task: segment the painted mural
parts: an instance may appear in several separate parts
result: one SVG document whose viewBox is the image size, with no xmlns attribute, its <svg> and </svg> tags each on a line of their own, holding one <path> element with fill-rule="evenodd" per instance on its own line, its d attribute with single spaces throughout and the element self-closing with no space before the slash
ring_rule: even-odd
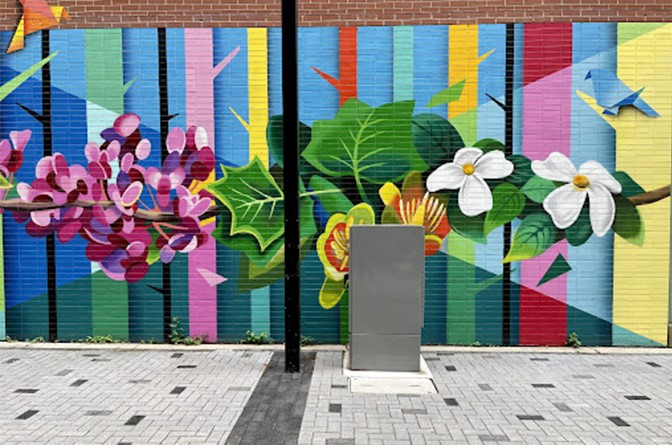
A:
<svg viewBox="0 0 672 445">
<path fill-rule="evenodd" d="M 556 24 L 314 28 L 299 30 L 302 334 L 321 342 L 346 341 L 348 316 L 349 228 L 354 224 L 412 224 L 425 226 L 426 283 L 424 343 L 562 345 L 573 332 L 585 345 L 659 345 L 666 344 L 670 264 L 670 179 L 672 175 L 672 24 L 574 24 Z M 1 56 L 0 66 L 0 206 L 3 210 L 0 311 L 0 337 L 76 340 L 95 335 L 133 341 L 163 341 L 170 336 L 176 316 L 187 333 L 210 341 L 239 341 L 249 330 L 282 341 L 284 268 L 280 30 L 252 29 L 164 29 L 44 30 L 25 39 L 25 49 Z M 16 38 L 1 32 L 0 44 L 7 48 Z"/>
</svg>

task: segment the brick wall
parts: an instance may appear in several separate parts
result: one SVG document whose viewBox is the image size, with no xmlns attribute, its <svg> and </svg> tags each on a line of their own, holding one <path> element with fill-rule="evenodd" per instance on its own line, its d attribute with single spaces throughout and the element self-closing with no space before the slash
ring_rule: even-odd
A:
<svg viewBox="0 0 672 445">
<path fill-rule="evenodd" d="M 379 25 L 530 22 L 559 22 L 574 21 L 597 22 L 613 21 L 624 22 L 659 22 L 672 20 L 672 11 L 669 0 L 423 0 L 399 1 L 395 0 L 299 0 L 300 26 L 375 26 Z M 64 28 L 169 27 L 229 27 L 280 26 L 280 0 L 64 0 L 49 2 L 65 7 L 72 18 L 59 27 Z M 18 0 L 3 0 L 0 5 L 0 30 L 12 30 L 20 17 L 21 6 Z"/>
</svg>

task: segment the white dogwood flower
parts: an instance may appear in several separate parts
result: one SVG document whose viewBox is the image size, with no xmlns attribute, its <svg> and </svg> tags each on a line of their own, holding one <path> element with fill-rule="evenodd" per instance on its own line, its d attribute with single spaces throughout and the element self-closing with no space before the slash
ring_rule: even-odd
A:
<svg viewBox="0 0 672 445">
<path fill-rule="evenodd" d="M 622 188 L 619 182 L 599 163 L 595 161 L 588 161 L 582 164 L 577 172 L 571 160 L 561 153 L 552 152 L 545 161 L 532 161 L 532 171 L 540 177 L 549 180 L 567 183 L 552 192 L 543 200 L 543 207 L 550 215 L 557 228 L 564 229 L 570 227 L 578 219 L 587 197 L 590 204 L 589 212 L 592 230 L 599 237 L 604 236 L 612 226 L 615 216 L 615 202 L 612 194 L 621 194 Z"/>
<path fill-rule="evenodd" d="M 514 169 L 513 163 L 506 159 L 504 153 L 498 150 L 490 151 L 484 154 L 480 148 L 466 147 L 457 151 L 452 162 L 442 165 L 429 175 L 427 182 L 427 190 L 433 192 L 446 189 L 451 190 L 459 189 L 458 198 L 458 204 L 462 213 L 468 216 L 475 216 L 488 211 L 492 209 L 493 203 L 491 190 L 485 181 L 487 179 L 501 179 L 510 175 Z"/>
</svg>

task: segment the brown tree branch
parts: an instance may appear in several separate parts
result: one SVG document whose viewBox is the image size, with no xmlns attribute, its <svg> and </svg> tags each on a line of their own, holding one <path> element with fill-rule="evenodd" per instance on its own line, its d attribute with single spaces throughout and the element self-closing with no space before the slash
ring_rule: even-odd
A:
<svg viewBox="0 0 672 445">
<path fill-rule="evenodd" d="M 78 200 L 60 205 L 52 203 L 32 202 L 26 202 L 19 199 L 10 199 L 12 200 L 0 201 L 0 208 L 13 211 L 27 212 L 65 208 L 77 207 L 84 208 L 90 208 L 96 205 L 100 205 L 105 208 L 108 208 L 115 205 L 112 201 L 95 201 Z M 180 218 L 172 213 L 138 209 L 134 214 L 134 218 L 150 222 L 179 222 Z M 219 215 L 219 209 L 215 207 L 203 214 L 199 219 L 203 220 Z"/>
<path fill-rule="evenodd" d="M 672 184 L 666 186 L 643 193 L 629 198 L 632 203 L 637 206 L 642 205 L 651 204 L 666 198 L 670 196 Z"/>
</svg>

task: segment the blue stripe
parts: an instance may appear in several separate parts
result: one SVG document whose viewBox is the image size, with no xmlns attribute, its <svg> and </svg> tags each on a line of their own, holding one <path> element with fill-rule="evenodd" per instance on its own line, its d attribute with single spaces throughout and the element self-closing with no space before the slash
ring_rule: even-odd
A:
<svg viewBox="0 0 672 445">
<path fill-rule="evenodd" d="M 416 101 L 415 114 L 431 112 L 447 118 L 447 106 L 437 107 L 429 109 L 425 107 L 431 97 L 448 86 L 448 26 L 416 26 L 414 30 L 414 97 Z"/>
<path fill-rule="evenodd" d="M 314 67 L 336 78 L 339 78 L 339 53 L 338 49 L 339 29 L 332 27 L 324 28 L 303 28 L 299 29 L 298 43 L 300 56 L 298 62 L 299 104 L 299 116 L 301 121 L 312 127 L 312 123 L 316 120 L 332 119 L 338 110 L 339 106 L 339 92 L 311 68 Z"/>
<path fill-rule="evenodd" d="M 166 30 L 168 64 L 168 85 L 170 86 L 169 95 L 169 108 L 171 114 L 178 114 L 175 118 L 170 121 L 170 128 L 178 127 L 186 130 L 187 123 L 186 118 L 186 100 L 189 100 L 186 96 L 185 63 L 185 54 L 184 29 L 175 28 L 171 28 Z M 209 141 L 213 142 L 213 135 L 208 135 Z"/>
<path fill-rule="evenodd" d="M 220 61 L 238 46 L 240 46 L 240 52 L 220 75 L 216 77 L 214 84 L 215 122 L 216 133 L 215 138 L 218 161 L 228 162 L 237 165 L 246 165 L 249 160 L 249 136 L 247 131 L 230 111 L 229 107 L 233 108 L 244 120 L 249 121 L 248 108 L 248 89 L 247 62 L 248 58 L 246 29 L 213 29 L 214 60 Z M 216 171 L 217 175 L 221 175 L 221 171 L 218 167 Z"/>
<path fill-rule="evenodd" d="M 358 55 L 357 68 L 358 98 L 370 106 L 377 107 L 393 101 L 393 27 L 359 27 L 357 39 Z"/>
<path fill-rule="evenodd" d="M 607 321 L 612 321 L 613 246 L 613 232 L 602 238 L 594 236 L 582 247 L 570 247 L 568 260 L 573 269 L 568 275 L 568 289 L 567 304 Z M 615 169 L 615 130 L 597 114 L 577 95 L 572 94 L 571 158 L 577 168 L 584 162 L 591 160 L 599 161 L 609 172 Z M 573 48 L 572 91 L 580 90 L 593 96 L 592 82 L 584 80 L 588 70 L 598 68 L 616 70 L 616 24 L 601 24 L 577 23 L 573 26 Z M 600 267 L 583 267 L 589 264 L 600 264 Z"/>
</svg>

